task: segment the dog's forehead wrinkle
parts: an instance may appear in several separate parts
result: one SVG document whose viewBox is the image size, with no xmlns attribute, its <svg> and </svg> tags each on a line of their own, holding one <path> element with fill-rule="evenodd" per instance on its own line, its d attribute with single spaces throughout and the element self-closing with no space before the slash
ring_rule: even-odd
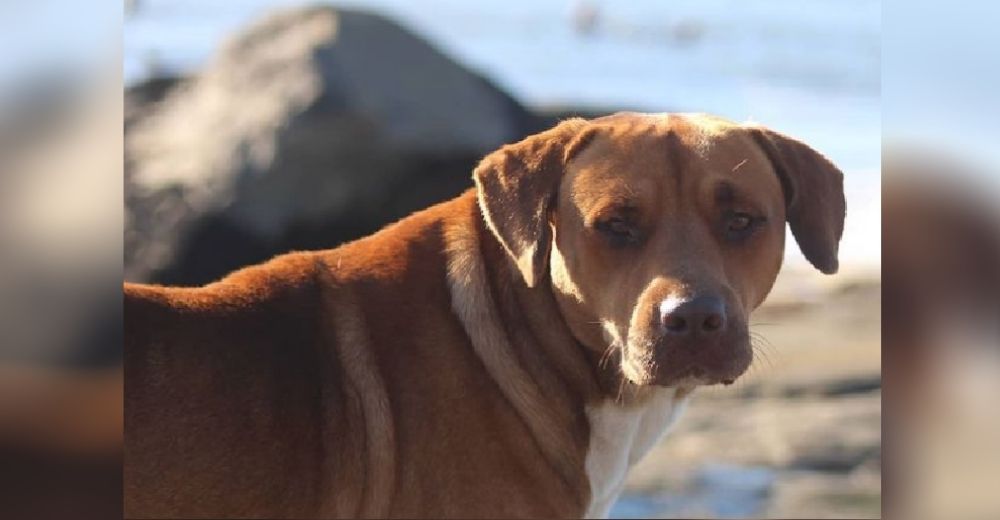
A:
<svg viewBox="0 0 1000 520">
<path fill-rule="evenodd" d="M 725 180 L 723 180 L 716 183 L 714 193 L 716 202 L 722 205 L 729 205 L 735 202 L 737 198 L 737 194 L 736 189 L 732 183 Z"/>
</svg>

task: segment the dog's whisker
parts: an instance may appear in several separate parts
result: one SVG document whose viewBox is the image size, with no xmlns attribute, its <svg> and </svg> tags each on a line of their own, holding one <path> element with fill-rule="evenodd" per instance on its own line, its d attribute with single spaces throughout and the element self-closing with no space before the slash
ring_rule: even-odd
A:
<svg viewBox="0 0 1000 520">
<path fill-rule="evenodd" d="M 753 348 L 758 351 L 770 361 L 773 356 L 779 356 L 778 352 L 776 348 L 766 340 L 759 339 L 752 342 Z"/>
<path fill-rule="evenodd" d="M 599 368 L 606 368 L 607 364 L 611 359 L 613 355 L 617 349 L 617 344 L 611 343 L 607 348 L 599 359 L 598 364 Z"/>
<path fill-rule="evenodd" d="M 751 327 L 764 326 L 773 326 L 780 325 L 780 324 L 772 322 L 751 322 L 750 325 Z"/>
<path fill-rule="evenodd" d="M 761 343 L 751 340 L 751 349 L 754 355 L 754 359 L 755 361 L 759 359 L 764 362 L 769 370 L 774 370 L 774 365 L 768 352 Z M 760 364 L 758 363 L 751 363 L 750 368 L 751 370 Z"/>
<path fill-rule="evenodd" d="M 756 349 L 760 354 L 761 356 L 770 367 L 773 368 L 772 353 L 766 349 L 761 346 L 757 346 Z"/>
<path fill-rule="evenodd" d="M 629 383 L 626 378 L 622 377 L 620 380 L 617 394 L 614 402 L 617 404 L 624 404 L 624 392 L 626 388 Z"/>
<path fill-rule="evenodd" d="M 766 337 L 759 333 L 751 330 L 749 334 L 753 343 L 754 339 L 759 344 L 770 349 L 775 350 L 773 345 Z"/>
</svg>

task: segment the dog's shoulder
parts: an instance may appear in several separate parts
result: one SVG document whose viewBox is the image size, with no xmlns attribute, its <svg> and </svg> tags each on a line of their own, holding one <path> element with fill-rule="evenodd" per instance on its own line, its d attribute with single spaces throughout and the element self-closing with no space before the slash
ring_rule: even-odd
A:
<svg viewBox="0 0 1000 520">
<path fill-rule="evenodd" d="M 293 315 L 305 320 L 321 311 L 327 295 L 349 289 L 362 299 L 397 299 L 400 294 L 426 294 L 437 285 L 444 285 L 445 254 L 444 233 L 446 222 L 458 219 L 468 223 L 468 214 L 475 211 L 475 193 L 470 191 L 457 198 L 413 214 L 370 236 L 328 250 L 293 252 L 281 255 L 263 263 L 240 269 L 217 281 L 198 287 L 177 287 L 125 282 L 123 291 L 126 332 L 160 330 L 172 324 L 183 326 L 205 320 L 218 324 L 224 321 L 251 320 L 255 317 Z"/>
</svg>

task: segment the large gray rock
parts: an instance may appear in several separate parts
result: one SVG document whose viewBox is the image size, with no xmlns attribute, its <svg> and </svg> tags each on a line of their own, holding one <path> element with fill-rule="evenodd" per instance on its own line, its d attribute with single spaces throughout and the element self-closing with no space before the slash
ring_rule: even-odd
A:
<svg viewBox="0 0 1000 520">
<path fill-rule="evenodd" d="M 125 278 L 185 284 L 206 282 L 236 267 L 291 248 L 326 247 L 371 232 L 390 220 L 454 195 L 471 184 L 470 176 L 475 160 L 503 143 L 515 141 L 545 125 L 504 93 L 403 28 L 380 16 L 328 7 L 315 7 L 278 12 L 255 24 L 230 40 L 200 74 L 183 82 L 154 84 L 149 96 L 141 91 L 126 96 L 126 211 Z"/>
</svg>

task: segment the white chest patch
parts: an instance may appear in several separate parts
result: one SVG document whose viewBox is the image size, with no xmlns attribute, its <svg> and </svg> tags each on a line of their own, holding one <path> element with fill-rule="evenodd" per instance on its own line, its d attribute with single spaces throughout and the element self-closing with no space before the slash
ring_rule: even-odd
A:
<svg viewBox="0 0 1000 520">
<path fill-rule="evenodd" d="M 675 400 L 675 388 L 658 389 L 646 402 L 639 405 L 627 406 L 607 400 L 598 405 L 588 406 L 586 412 L 591 426 L 591 436 L 585 466 L 591 489 L 591 503 L 585 514 L 585 518 L 606 518 L 612 506 L 623 489 L 628 470 L 646 454 L 663 436 L 680 415 L 688 400 L 688 395 Z"/>
</svg>

